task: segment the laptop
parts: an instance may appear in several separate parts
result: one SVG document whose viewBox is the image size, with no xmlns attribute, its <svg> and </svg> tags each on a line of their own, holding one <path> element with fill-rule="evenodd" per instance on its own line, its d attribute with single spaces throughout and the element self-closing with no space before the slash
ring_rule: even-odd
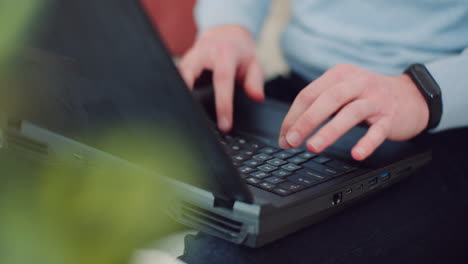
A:
<svg viewBox="0 0 468 264">
<path fill-rule="evenodd" d="M 171 192 L 176 198 L 168 200 L 167 213 L 177 222 L 232 242 L 250 247 L 260 247 L 320 221 L 359 201 L 369 198 L 408 176 L 431 160 L 431 151 L 411 142 L 398 143 L 386 141 L 366 162 L 355 162 L 349 155 L 350 148 L 366 131 L 366 127 L 356 127 L 323 153 L 317 155 L 302 148 L 283 150 L 278 147 L 277 138 L 281 123 L 290 106 L 268 98 L 262 105 L 251 102 L 236 91 L 234 130 L 228 134 L 219 133 L 213 121 L 213 103 L 209 95 L 200 102 L 194 99 L 185 85 L 164 45 L 138 1 L 130 0 L 82 0 L 78 1 L 52 0 L 46 2 L 12 65 L 9 83 L 1 87 L 0 106 L 3 113 L 1 151 L 19 150 L 29 155 L 33 153 L 47 159 L 49 155 L 68 151 L 81 160 L 92 160 L 97 154 L 129 164 L 168 179 L 174 188 Z M 98 140 L 113 134 L 124 135 L 117 146 L 109 146 Z"/>
</svg>

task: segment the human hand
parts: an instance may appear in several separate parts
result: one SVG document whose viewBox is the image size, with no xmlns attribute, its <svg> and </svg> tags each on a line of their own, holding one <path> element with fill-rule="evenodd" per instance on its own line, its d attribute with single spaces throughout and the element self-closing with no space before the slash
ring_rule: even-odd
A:
<svg viewBox="0 0 468 264">
<path fill-rule="evenodd" d="M 307 141 L 306 146 L 311 152 L 319 153 L 332 144 L 353 127 L 364 121 L 370 125 L 369 129 L 353 148 L 351 154 L 355 160 L 364 160 L 375 151 L 377 147 L 383 143 L 385 139 L 400 141 L 411 139 L 420 133 L 428 126 L 429 112 L 428 106 L 423 96 L 408 75 L 404 74 L 397 76 L 386 76 L 367 71 L 350 65 L 342 64 L 331 69 L 322 76 L 310 84 L 299 93 L 283 122 L 279 139 L 279 143 L 282 148 L 298 147 L 315 129 L 335 113 L 337 114 Z"/>
<path fill-rule="evenodd" d="M 240 26 L 230 25 L 221 26 L 208 30 L 201 34 L 192 47 L 182 59 L 179 65 L 179 69 L 183 78 L 191 90 L 193 88 L 194 82 L 204 70 L 211 70 L 213 73 L 213 81 L 215 93 L 215 100 L 218 126 L 223 132 L 227 132 L 231 130 L 233 121 L 233 98 L 235 81 L 239 80 L 242 82 L 247 95 L 253 100 L 259 102 L 264 100 L 263 84 L 264 80 L 263 71 L 254 53 L 255 46 L 255 42 L 250 32 L 246 29 Z"/>
</svg>

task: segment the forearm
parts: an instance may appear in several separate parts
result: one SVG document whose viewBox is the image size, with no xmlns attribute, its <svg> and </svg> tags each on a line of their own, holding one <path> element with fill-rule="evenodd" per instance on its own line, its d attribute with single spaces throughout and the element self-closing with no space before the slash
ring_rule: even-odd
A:
<svg viewBox="0 0 468 264">
<path fill-rule="evenodd" d="M 270 0 L 198 0 L 195 10 L 195 17 L 199 32 L 202 32 L 208 29 L 216 26 L 232 24 L 242 26 L 249 30 L 254 36 L 258 36 L 264 21 L 265 17 L 268 12 L 271 2 Z"/>
<path fill-rule="evenodd" d="M 467 100 L 468 96 L 468 48 L 459 55 L 450 57 L 430 63 L 426 64 L 427 68 L 440 87 L 442 92 L 443 114 L 439 125 L 432 131 L 435 132 L 453 128 L 468 126 L 468 104 Z"/>
</svg>

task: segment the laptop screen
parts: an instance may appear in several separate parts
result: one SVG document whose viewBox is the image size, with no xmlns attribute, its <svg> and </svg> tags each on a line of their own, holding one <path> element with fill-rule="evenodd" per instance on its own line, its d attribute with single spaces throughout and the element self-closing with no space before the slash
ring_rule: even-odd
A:
<svg viewBox="0 0 468 264">
<path fill-rule="evenodd" d="M 200 108 L 193 100 L 164 47 L 136 0 L 54 0 L 45 2 L 26 38 L 24 48 L 19 49 L 12 64 L 8 80 L 1 87 L 0 105 L 10 116 L 28 120 L 40 126 L 149 168 L 157 172 L 212 191 L 223 199 L 249 200 L 249 194 L 238 178 L 228 158 L 214 139 L 214 134 Z"/>
</svg>

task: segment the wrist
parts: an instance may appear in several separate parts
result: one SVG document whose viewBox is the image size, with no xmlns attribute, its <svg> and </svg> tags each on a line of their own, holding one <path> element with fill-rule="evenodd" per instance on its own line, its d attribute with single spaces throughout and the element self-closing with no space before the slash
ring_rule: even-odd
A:
<svg viewBox="0 0 468 264">
<path fill-rule="evenodd" d="M 403 100 L 407 106 L 403 108 L 408 108 L 408 114 L 414 115 L 414 121 L 417 128 L 418 134 L 423 131 L 427 129 L 429 124 L 430 114 L 429 106 L 423 95 L 420 90 L 410 76 L 406 73 L 398 76 L 397 77 L 400 83 L 400 87 L 406 91 L 402 94 L 408 95 L 407 100 Z"/>
<path fill-rule="evenodd" d="M 208 29 L 204 31 L 199 34 L 199 38 L 209 38 L 221 36 L 230 36 L 231 38 L 238 39 L 245 39 L 253 43 L 254 43 L 254 39 L 253 35 L 248 29 L 243 26 L 239 25 L 219 25 L 221 26 L 216 26 Z"/>
</svg>

